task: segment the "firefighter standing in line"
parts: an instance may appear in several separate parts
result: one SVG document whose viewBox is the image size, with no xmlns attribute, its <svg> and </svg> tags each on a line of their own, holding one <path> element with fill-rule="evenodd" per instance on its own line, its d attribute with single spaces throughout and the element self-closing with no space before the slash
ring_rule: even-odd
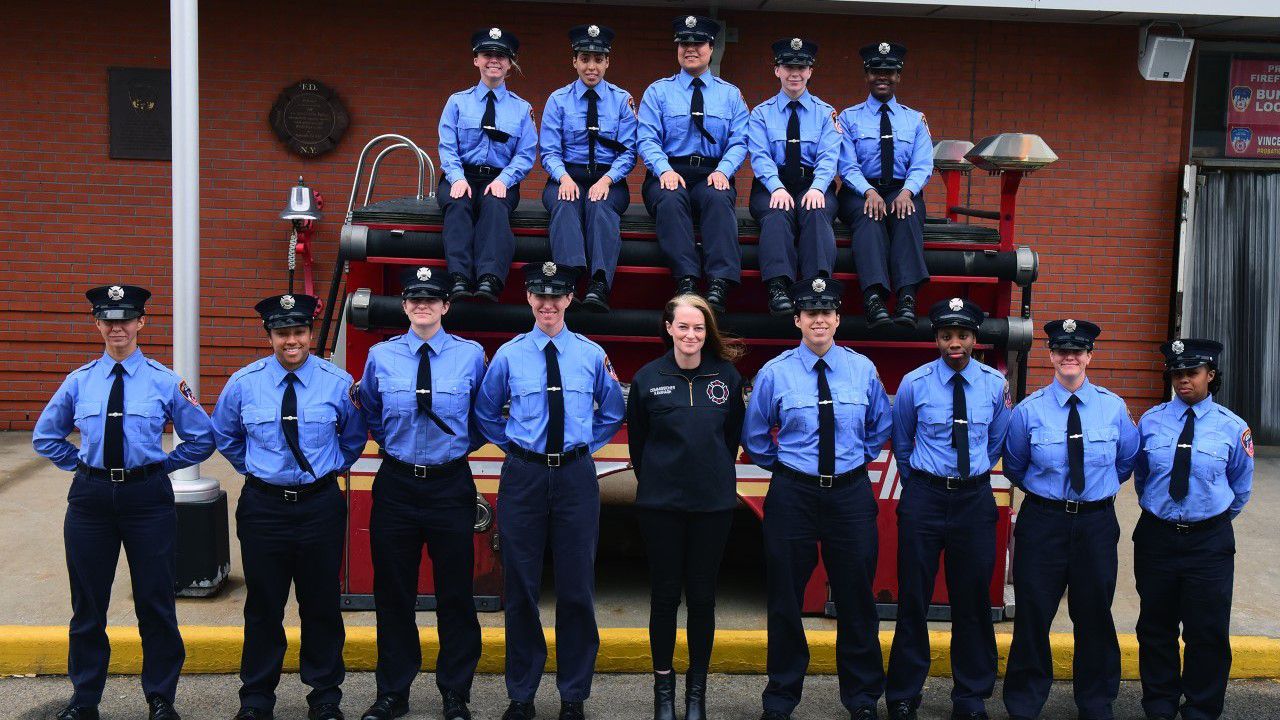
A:
<svg viewBox="0 0 1280 720">
<path fill-rule="evenodd" d="M 246 481 L 235 512 L 247 593 L 245 601 L 239 720 L 271 719 L 287 643 L 282 622 L 291 583 L 295 588 L 301 622 L 300 678 L 308 687 L 309 720 L 342 720 L 341 687 L 345 672 L 342 654 L 345 637 L 339 597 L 339 583 L 346 519 L 346 500 L 335 479 L 358 459 L 368 439 L 365 421 L 350 398 L 351 376 L 337 366 L 310 353 L 313 319 L 318 300 L 313 296 L 287 294 L 266 298 L 257 304 L 274 356 L 258 360 L 231 375 L 214 409 L 213 426 L 219 450 Z"/>
<path fill-rule="evenodd" d="M 515 63 L 520 41 L 511 33 L 495 27 L 477 32 L 472 37 L 473 64 L 479 69 L 480 80 L 474 87 L 453 94 L 446 103 L 439 121 L 438 132 L 442 178 L 437 196 L 443 215 L 443 239 L 448 269 L 452 280 L 449 301 L 473 296 L 497 303 L 516 248 L 509 217 L 519 203 L 520 183 L 532 168 L 536 155 L 538 139 L 530 104 L 506 88 L 505 81 Z"/>
<path fill-rule="evenodd" d="M 1065 592 L 1074 629 L 1073 686 L 1079 717 L 1110 719 L 1120 680 L 1120 653 L 1111 610 L 1116 584 L 1119 530 L 1113 498 L 1131 474 L 1139 444 L 1138 432 L 1121 397 L 1089 381 L 1086 375 L 1100 327 L 1084 320 L 1064 319 L 1044 325 L 1055 375 L 1051 384 L 1031 394 L 1015 408 L 1006 438 L 1003 467 L 1007 478 L 1027 495 L 1018 512 L 1013 570 L 1018 605 L 1003 691 L 1004 704 L 1012 720 L 1038 718 L 1054 681 L 1049 638 L 1050 626 Z"/>
<path fill-rule="evenodd" d="M 788 290 L 795 277 L 830 277 L 837 254 L 832 224 L 837 208 L 834 184 L 840 150 L 840 140 L 833 107 L 808 92 L 807 86 L 816 62 L 817 43 L 796 37 L 773 43 L 774 72 L 781 84 L 781 92 L 757 106 L 750 114 L 748 142 L 754 176 L 748 208 L 760 227 L 759 266 L 769 297 L 769 312 L 782 317 L 794 314 Z"/>
<path fill-rule="evenodd" d="M 580 25 L 569 30 L 573 66 L 579 76 L 576 81 L 552 93 L 544 109 L 540 139 L 541 161 L 549 176 L 541 201 L 550 214 L 549 231 L 553 262 L 586 274 L 589 282 L 581 301 L 588 309 L 605 312 L 621 245 L 620 217 L 631 202 L 626 177 L 635 164 L 637 123 L 632 95 L 603 78 L 609 66 L 614 30 L 598 25 Z"/>
<path fill-rule="evenodd" d="M 73 475 L 64 525 L 64 538 L 73 612 L 69 630 L 68 675 L 75 691 L 68 705 L 57 714 L 58 720 L 96 720 L 108 669 L 110 647 L 106 631 L 108 605 L 121 545 L 126 551 L 143 653 L 141 684 L 149 707 L 148 720 L 179 720 L 173 706 L 179 674 L 186 656 L 175 611 L 176 513 L 169 473 L 201 462 L 210 456 L 215 446 L 210 420 L 183 379 L 160 363 L 145 356 L 138 346 L 138 333 L 145 325 L 145 303 L 152 293 L 132 284 L 95 287 L 87 292 L 96 326 L 105 344 L 103 355 L 69 374 L 42 412 L 32 433 L 35 451 Z M 173 422 L 175 434 L 184 441 L 166 454 L 162 439 L 166 422 Z M 82 445 L 78 448 L 65 438 L 78 429 Z"/>
<path fill-rule="evenodd" d="M 738 88 L 710 73 L 713 44 L 722 27 L 712 18 L 688 15 L 673 21 L 680 73 L 652 83 L 643 95 L 639 114 L 638 151 L 648 170 L 642 190 L 646 210 L 655 218 L 658 242 L 677 280 L 676 295 L 696 292 L 697 278 L 705 276 L 708 282 L 705 298 L 715 311 L 724 312 L 727 294 L 740 281 L 741 265 L 733 176 L 747 155 L 746 132 L 749 112 Z M 701 257 L 694 235 L 695 217 L 700 231 Z"/>
<path fill-rule="evenodd" d="M 838 119 L 843 136 L 839 171 L 844 183 L 839 195 L 839 218 L 852 229 L 855 264 L 864 296 L 864 307 L 868 324 L 872 329 L 894 323 L 914 328 L 916 320 L 916 293 L 919 285 L 929 279 L 923 252 L 923 226 L 925 207 L 922 192 L 932 173 L 932 142 L 924 115 L 898 102 L 895 95 L 907 49 L 897 43 L 883 42 L 860 49 L 870 93 L 866 101 L 842 111 Z M 883 303 L 890 287 L 896 290 L 897 300 L 892 318 Z"/>
<path fill-rule="evenodd" d="M 1133 534 L 1135 579 L 1140 601 L 1137 633 L 1143 709 L 1152 720 L 1171 720 L 1180 713 L 1185 720 L 1213 720 L 1221 716 L 1231 663 L 1229 626 L 1234 572 L 1235 539 L 1232 523 L 1250 497 L 1254 462 L 1251 431 L 1243 420 L 1213 400 L 1222 379 L 1217 363 L 1224 346 L 1213 340 L 1184 338 L 1161 345 L 1176 398 L 1146 412 L 1137 425 L 1141 439 L 1133 480 L 1143 512 Z M 1186 657 L 1179 662 L 1179 624 Z"/>
<path fill-rule="evenodd" d="M 561 701 L 560 720 L 583 720 L 600 642 L 594 612 L 594 569 L 598 536 L 600 503 L 597 473 L 591 454 L 605 445 L 619 428 L 626 408 L 623 394 L 605 352 L 588 338 L 568 330 L 563 319 L 578 276 L 573 270 L 549 262 L 524 265 L 526 296 L 535 317 L 534 329 L 507 342 L 495 354 L 477 397 L 474 413 L 486 437 L 508 454 L 502 468 L 497 507 L 505 587 L 506 683 L 510 703 L 503 720 L 530 720 L 535 714 L 533 702 L 545 666 L 547 650 L 538 608 L 545 547 L 552 550 L 556 595 L 557 684 Z M 510 401 L 509 417 L 504 417 L 503 406 Z"/>
<path fill-rule="evenodd" d="M 439 642 L 435 679 L 441 694 L 444 720 L 470 720 L 467 704 L 481 650 L 481 637 L 473 598 L 474 532 L 477 493 L 467 455 L 485 443 L 470 412 L 486 368 L 482 346 L 444 331 L 441 320 L 449 312 L 447 275 L 426 266 L 409 268 L 402 273 L 402 307 L 410 322 L 410 331 L 372 347 L 356 395 L 372 436 L 381 448 L 382 461 L 375 478 L 370 523 L 370 536 L 378 633 L 377 698 L 361 720 L 388 720 L 408 713 L 410 686 L 421 669 L 421 647 L 415 612 L 423 543 L 432 561 Z"/>
<path fill-rule="evenodd" d="M 945 574 L 951 613 L 952 720 L 986 720 L 985 699 L 990 697 L 995 683 L 997 653 L 988 592 L 995 564 L 997 510 L 990 483 L 990 472 L 1000 457 L 1011 414 L 1008 383 L 1002 373 L 971 357 L 984 312 L 976 303 L 957 297 L 938 302 L 930 311 L 930 320 L 941 357 L 908 373 L 901 382 L 894 400 L 892 446 L 903 480 L 898 512 L 898 611 L 886 682 L 886 699 L 891 720 L 915 720 L 931 661 L 927 619 L 941 553 L 945 553 Z"/>
<path fill-rule="evenodd" d="M 844 286 L 837 280 L 811 277 L 792 286 L 795 321 L 803 336 L 803 343 L 767 362 L 757 375 L 747 408 L 742 445 L 756 465 L 772 471 L 763 520 L 768 592 L 768 684 L 763 693 L 763 720 L 786 720 L 799 702 L 810 655 L 801 616 L 804 588 L 818 561 L 819 542 L 837 612 L 836 659 L 841 701 L 855 720 L 874 720 L 885 680 L 878 632 L 879 622 L 872 586 L 878 553 L 877 506 L 865 465 L 877 457 L 891 430 L 890 401 L 871 361 L 855 351 L 834 344 Z"/>
</svg>

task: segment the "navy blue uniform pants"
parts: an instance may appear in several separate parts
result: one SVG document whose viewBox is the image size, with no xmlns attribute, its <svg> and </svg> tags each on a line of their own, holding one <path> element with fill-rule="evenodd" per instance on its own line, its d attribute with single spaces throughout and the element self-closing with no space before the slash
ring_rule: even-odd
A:
<svg viewBox="0 0 1280 720">
<path fill-rule="evenodd" d="M 473 597 L 474 533 L 476 490 L 469 465 L 464 460 L 445 476 L 421 478 L 383 462 L 373 484 L 370 535 L 376 609 L 378 658 L 376 676 L 379 697 L 390 694 L 408 698 L 411 683 L 421 670 L 422 656 L 415 611 L 420 568 L 424 543 L 432 564 L 439 644 L 435 682 L 441 690 L 451 690 L 469 699 L 474 674 L 481 652 L 481 637 Z"/>
<path fill-rule="evenodd" d="M 472 194 L 455 199 L 450 197 L 450 182 L 442 179 L 437 192 L 437 201 L 443 213 L 443 238 L 448 272 L 464 275 L 473 281 L 486 274 L 493 275 L 505 282 L 515 251 L 515 240 L 510 223 L 510 216 L 520 202 L 520 183 L 507 188 L 507 196 L 500 199 L 483 191 L 495 178 L 479 178 L 467 177 Z"/>
<path fill-rule="evenodd" d="M 766 281 L 781 277 L 791 280 L 814 277 L 821 273 L 830 276 L 834 267 L 836 252 L 833 224 L 837 208 L 836 194 L 830 187 L 825 194 L 825 208 L 807 211 L 801 204 L 801 199 L 808 190 L 808 186 L 787 189 L 796 204 L 791 211 L 769 208 L 771 192 L 759 180 L 754 179 L 749 202 L 749 211 L 760 227 L 758 252 L 761 278 Z"/>
<path fill-rule="evenodd" d="M 994 569 L 996 508 L 989 482 L 968 489 L 945 490 L 920 479 L 905 484 L 898 507 L 898 611 L 886 683 L 887 701 L 913 700 L 920 695 L 930 668 L 930 652 L 927 616 L 942 553 L 951 612 L 951 667 L 953 679 L 952 704 L 956 713 L 984 712 L 984 700 L 992 695 L 996 671 L 997 654 L 990 606 L 989 589 Z"/>
<path fill-rule="evenodd" d="M 655 220 L 658 244 L 670 263 L 673 277 L 702 277 L 739 282 L 741 274 L 741 253 L 739 244 L 734 179 L 730 177 L 730 188 L 720 191 L 707 183 L 708 170 L 676 168 L 685 181 L 687 187 L 678 187 L 674 190 L 664 190 L 653 173 L 648 173 L 642 187 L 642 194 L 647 211 Z M 694 221 L 698 224 L 702 250 L 701 260 L 695 240 Z"/>
<path fill-rule="evenodd" d="M 600 201 L 592 201 L 587 198 L 589 188 L 600 178 L 584 172 L 575 172 L 570 168 L 569 173 L 579 189 L 579 198 L 573 201 L 558 200 L 560 182 L 554 179 L 548 180 L 542 195 L 543 206 L 550 214 L 549 231 L 552 259 L 557 264 L 571 267 L 588 268 L 591 278 L 598 272 L 604 273 L 606 282 L 611 288 L 621 246 L 620 217 L 630 204 L 629 188 L 626 180 L 611 185 L 607 197 Z"/>
<path fill-rule="evenodd" d="M 274 710 L 275 694 L 287 645 L 282 621 L 291 584 L 294 588 L 301 622 L 300 679 L 312 689 L 307 696 L 309 706 L 340 702 L 345 669 L 342 654 L 345 636 L 339 597 L 340 570 L 345 531 L 346 503 L 343 494 L 332 481 L 327 488 L 293 500 L 246 485 L 237 506 L 236 519 L 246 585 L 244 642 L 241 663 L 240 705 L 268 711 Z"/>
<path fill-rule="evenodd" d="M 1118 693 L 1120 678 L 1120 653 L 1111 610 L 1117 579 L 1117 548 L 1119 529 L 1113 505 L 1096 511 L 1071 514 L 1061 509 L 1023 502 L 1016 523 L 1013 568 L 1017 606 L 1012 643 L 1004 683 L 1004 703 L 1009 714 L 1037 718 L 1045 704 L 1054 677 L 1049 639 L 1050 627 L 1065 591 L 1074 634 L 1073 680 L 1074 697 L 1080 720 L 1112 720 L 1112 705 Z"/>
<path fill-rule="evenodd" d="M 547 650 L 538 608 L 545 550 L 551 548 L 556 596 L 555 622 L 558 690 L 563 702 L 581 702 L 589 698 L 599 638 L 594 612 L 594 579 L 600 508 L 598 479 L 594 462 L 586 455 L 554 468 L 508 456 L 502 467 L 497 509 L 504 574 L 506 651 L 505 672 L 509 699 L 532 703 L 545 666 Z"/>
<path fill-rule="evenodd" d="M 900 220 L 890 212 L 881 220 L 874 220 L 864 213 L 865 198 L 848 188 L 842 188 L 838 194 L 838 214 L 843 223 L 852 229 L 852 248 L 860 284 L 863 291 L 876 285 L 889 289 L 922 283 L 929 278 L 923 251 L 923 224 L 926 210 L 922 192 L 912 198 L 916 212 Z M 886 204 L 890 205 L 902 190 L 898 189 L 881 194 Z"/>
<path fill-rule="evenodd" d="M 687 599 L 687 639 L 690 672 L 708 672 L 715 629 L 715 598 L 718 573 L 732 523 L 733 511 L 693 512 L 638 507 L 637 518 L 647 551 L 650 570 L 651 588 L 649 627 L 651 653 L 654 670 L 672 670 L 676 635 L 677 613 L 683 593 Z"/>
<path fill-rule="evenodd" d="M 143 653 L 141 684 L 145 695 L 157 694 L 172 703 L 186 654 L 176 621 L 174 586 L 175 580 L 176 514 L 170 478 L 157 468 L 144 479 L 120 484 L 93 478 L 79 470 L 72 479 L 64 525 L 64 541 L 72 604 L 72 617 L 69 629 L 68 674 L 74 689 L 71 705 L 94 707 L 100 702 L 107 674 L 110 648 L 106 630 L 108 606 L 121 546 L 125 548 Z"/>
<path fill-rule="evenodd" d="M 1134 530 L 1135 575 L 1141 608 L 1136 629 L 1139 646 L 1139 667 L 1143 690 L 1143 708 L 1148 714 L 1175 716 L 1181 703 L 1181 716 L 1186 720 L 1212 720 L 1221 716 L 1231 663 L 1229 628 L 1234 569 L 1235 538 L 1231 522 L 1184 534 L 1144 513 Z M 1179 624 L 1186 654 L 1179 662 Z"/>
<path fill-rule="evenodd" d="M 837 488 L 822 488 L 775 474 L 765 499 L 763 529 L 767 574 L 768 683 L 762 695 L 764 709 L 790 714 L 799 703 L 810 655 L 801 617 L 804 589 L 816 566 L 820 547 L 837 613 L 836 659 L 841 701 L 848 710 L 876 705 L 884 686 L 883 660 L 878 637 L 879 620 L 872 586 L 878 554 L 877 505 L 867 479 Z"/>
</svg>

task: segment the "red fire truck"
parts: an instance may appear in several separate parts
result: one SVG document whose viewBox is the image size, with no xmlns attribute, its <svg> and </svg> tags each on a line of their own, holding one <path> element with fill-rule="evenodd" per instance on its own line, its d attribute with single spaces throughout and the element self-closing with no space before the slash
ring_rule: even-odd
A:
<svg viewBox="0 0 1280 720">
<path fill-rule="evenodd" d="M 1017 398 L 1025 393 L 1027 352 L 1032 342 L 1031 289 L 1037 275 L 1037 256 L 1029 247 L 1015 243 L 1016 193 L 1024 175 L 1057 159 L 1036 135 L 1002 134 L 978 142 L 942 141 L 935 148 L 935 164 L 946 188 L 946 217 L 925 221 L 925 256 L 932 280 L 920 289 L 920 306 L 926 309 L 939 299 L 960 296 L 975 300 L 990 313 L 978 334 L 977 357 L 1008 375 Z M 382 135 L 370 141 L 359 158 L 319 342 L 359 380 L 370 346 L 408 328 L 399 300 L 398 274 L 405 264 L 444 267 L 441 215 L 429 189 L 435 187 L 435 171 L 427 152 L 402 135 Z M 609 313 L 570 312 L 568 326 L 604 346 L 624 384 L 640 366 L 661 353 L 661 312 L 673 284 L 657 245 L 653 222 L 636 202 L 621 219 L 622 249 Z M 770 317 L 757 267 L 757 227 L 740 207 L 739 220 L 744 278 L 721 319 L 722 329 L 744 339 L 750 350 L 738 367 L 748 379 L 768 360 L 799 340 L 791 319 Z M 856 292 L 850 292 L 836 340 L 872 358 L 890 394 L 908 371 L 938 356 L 926 317 L 913 328 L 867 329 Z M 342 589 L 346 609 L 371 609 L 373 580 L 368 537 L 372 482 L 381 460 L 372 441 L 346 481 L 349 515 Z M 469 458 L 477 484 L 475 594 L 478 609 L 499 610 L 503 601 L 496 507 L 502 452 L 488 444 Z M 447 316 L 447 330 L 480 342 L 490 354 L 513 335 L 527 331 L 533 323 L 519 282 L 511 282 L 497 304 L 455 303 Z M 901 480 L 890 448 L 868 467 L 879 503 L 880 557 L 874 585 L 883 618 L 896 613 L 896 506 Z M 991 613 L 1000 620 L 1011 608 L 1006 582 L 1013 514 L 1010 484 L 997 474 L 991 479 L 998 506 L 997 561 L 990 586 Z M 635 477 L 629 468 L 625 426 L 595 457 L 605 503 L 625 503 L 634 496 Z M 515 264 L 549 259 L 548 216 L 537 200 L 527 200 L 512 216 L 517 239 Z M 373 199 L 384 160 L 396 152 L 397 162 L 407 157 L 418 175 L 414 196 Z M 1000 208 L 988 211 L 958 206 L 962 179 L 976 168 L 993 174 L 1000 187 Z M 738 494 L 742 504 L 760 519 L 770 476 L 742 456 L 738 465 Z M 825 571 L 820 564 L 807 586 L 804 612 L 831 615 Z M 838 225 L 836 277 L 857 288 L 848 230 Z M 424 555 L 418 608 L 434 608 L 430 560 Z M 930 617 L 948 618 L 946 587 L 938 578 Z"/>
</svg>

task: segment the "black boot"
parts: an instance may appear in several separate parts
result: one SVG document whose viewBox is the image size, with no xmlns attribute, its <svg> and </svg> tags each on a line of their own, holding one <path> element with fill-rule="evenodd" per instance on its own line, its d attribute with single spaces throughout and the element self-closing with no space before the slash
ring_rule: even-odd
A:
<svg viewBox="0 0 1280 720">
<path fill-rule="evenodd" d="M 789 316 L 794 314 L 794 306 L 789 294 L 790 279 L 786 277 L 777 277 L 767 281 L 766 286 L 769 297 L 768 307 L 771 315 L 776 316 Z"/>
<path fill-rule="evenodd" d="M 725 312 L 725 304 L 730 288 L 730 284 L 728 280 L 716 278 L 709 281 L 706 297 L 706 301 L 713 311 L 720 313 Z"/>
<path fill-rule="evenodd" d="M 149 709 L 148 720 L 182 720 L 178 712 L 174 709 L 173 704 L 159 695 L 153 694 L 147 698 Z"/>
<path fill-rule="evenodd" d="M 480 277 L 476 288 L 473 294 L 473 297 L 490 301 L 491 302 L 498 302 L 498 298 L 503 288 L 503 283 L 495 276 L 491 274 L 485 274 Z"/>
<path fill-rule="evenodd" d="M 874 329 L 892 324 L 893 320 L 889 314 L 879 293 L 874 289 L 864 290 L 864 308 L 867 324 L 870 329 Z"/>
<path fill-rule="evenodd" d="M 699 672 L 689 671 L 686 675 L 685 697 L 686 701 L 686 720 L 705 720 L 706 716 L 705 704 L 707 677 L 706 672 Z"/>
<path fill-rule="evenodd" d="M 917 318 L 916 307 L 916 301 L 913 287 L 909 288 L 899 288 L 897 295 L 897 303 L 892 320 L 896 324 L 911 328 L 915 327 Z"/>
<path fill-rule="evenodd" d="M 449 302 L 455 302 L 460 299 L 468 298 L 472 296 L 472 283 L 466 276 L 460 273 L 454 273 L 452 276 L 452 286 L 449 293 Z"/>
<path fill-rule="evenodd" d="M 654 720 L 676 720 L 675 709 L 675 675 L 672 670 L 665 673 L 654 672 Z"/>
<path fill-rule="evenodd" d="M 531 720 L 536 717 L 536 711 L 533 703 L 511 700 L 509 706 L 502 716 L 502 720 Z"/>
<path fill-rule="evenodd" d="M 675 295 L 693 294 L 697 294 L 696 279 L 692 276 L 679 277 L 676 284 Z"/>
<path fill-rule="evenodd" d="M 595 312 L 609 312 L 610 308 L 608 304 L 609 290 L 608 286 L 602 276 L 591 281 L 582 299 L 582 303 L 585 308 Z"/>
</svg>

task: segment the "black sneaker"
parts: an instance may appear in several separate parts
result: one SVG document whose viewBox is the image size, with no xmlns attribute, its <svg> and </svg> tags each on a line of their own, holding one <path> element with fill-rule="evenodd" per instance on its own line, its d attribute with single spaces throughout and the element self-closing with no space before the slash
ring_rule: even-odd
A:
<svg viewBox="0 0 1280 720">
<path fill-rule="evenodd" d="M 56 715 L 56 720 L 99 720 L 99 715 L 97 707 L 68 705 Z"/>
<path fill-rule="evenodd" d="M 887 703 L 889 718 L 891 720 L 916 720 L 917 716 L 917 703 L 913 700 L 896 700 Z"/>
<path fill-rule="evenodd" d="M 375 701 L 362 716 L 360 720 L 393 720 L 407 714 L 409 707 L 407 699 L 393 694 L 387 694 L 378 697 Z"/>
<path fill-rule="evenodd" d="M 606 282 L 602 280 L 592 280 L 588 286 L 587 290 L 582 299 L 582 303 L 585 308 L 597 312 L 610 312 L 610 307 L 608 303 L 609 292 L 609 288 Z"/>
<path fill-rule="evenodd" d="M 452 276 L 452 283 L 448 298 L 449 302 L 455 302 L 458 300 L 471 297 L 473 293 L 472 284 L 469 278 L 459 273 L 454 273 Z"/>
<path fill-rule="evenodd" d="M 893 323 L 911 328 L 915 327 L 917 318 L 916 307 L 916 301 L 914 295 L 902 295 L 898 299 L 896 308 L 892 318 Z"/>
<path fill-rule="evenodd" d="M 890 325 L 894 322 L 893 321 L 886 308 L 882 300 L 878 294 L 869 294 L 864 300 L 864 309 L 868 328 L 873 329 Z"/>
<path fill-rule="evenodd" d="M 876 707 L 872 706 L 862 706 L 850 712 L 850 716 L 851 720 L 878 720 L 878 713 Z"/>
<path fill-rule="evenodd" d="M 696 278 L 689 276 L 678 278 L 675 291 L 675 295 L 693 294 L 697 294 Z"/>
<path fill-rule="evenodd" d="M 273 713 L 270 711 L 249 707 L 242 707 L 234 717 L 234 720 L 273 720 Z"/>
<path fill-rule="evenodd" d="M 584 707 L 582 702 L 562 702 L 559 714 L 559 720 L 585 720 L 585 716 Z"/>
<path fill-rule="evenodd" d="M 337 703 L 322 703 L 310 709 L 308 713 L 308 720 L 345 720 L 345 717 Z"/>
<path fill-rule="evenodd" d="M 480 277 L 475 290 L 472 296 L 476 298 L 486 300 L 492 302 L 498 302 L 498 297 L 503 288 L 503 283 L 495 276 L 491 274 L 486 274 Z"/>
<path fill-rule="evenodd" d="M 730 288 L 727 280 L 717 278 L 710 281 L 706 295 L 706 300 L 711 309 L 718 313 L 724 313 L 726 300 Z"/>
<path fill-rule="evenodd" d="M 794 315 L 794 305 L 789 294 L 790 279 L 783 277 L 768 280 L 766 287 L 769 297 L 768 307 L 771 315 L 776 316 L 789 316 Z"/>
</svg>

